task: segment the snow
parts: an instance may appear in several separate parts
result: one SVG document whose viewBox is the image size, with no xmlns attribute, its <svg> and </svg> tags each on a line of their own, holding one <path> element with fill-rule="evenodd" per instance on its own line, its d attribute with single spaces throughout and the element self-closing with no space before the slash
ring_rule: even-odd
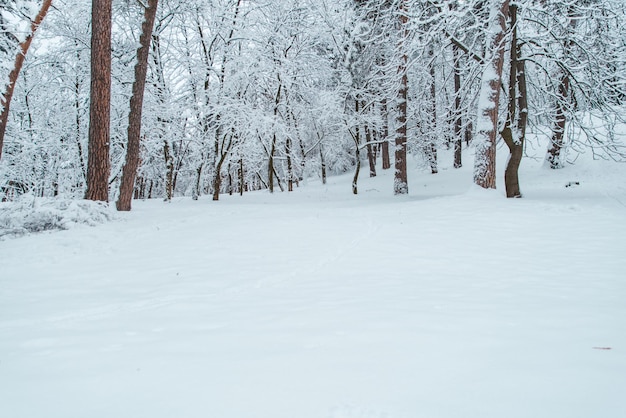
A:
<svg viewBox="0 0 626 418">
<path fill-rule="evenodd" d="M 33 194 L 29 193 L 18 197 L 14 202 L 6 202 L 0 203 L 0 239 L 24 235 L 33 232 L 69 229 L 78 224 L 94 226 L 110 220 L 116 217 L 112 207 L 108 207 L 106 203 L 83 200 L 78 200 L 46 198 L 36 198 Z"/>
<path fill-rule="evenodd" d="M 243 196 L 222 196 L 222 201 L 179 199 L 168 205 L 158 200 L 133 203 L 133 211 L 96 227 L 75 224 L 70 230 L 38 233 L 0 241 L 0 416 L 14 418 L 206 417 L 227 418 L 414 418 L 481 417 L 620 418 L 626 415 L 626 303 L 626 244 L 626 166 L 582 157 L 559 172 L 545 170 L 540 158 L 523 160 L 521 172 L 523 199 L 504 199 L 501 168 L 498 172 L 498 191 L 486 191 L 472 186 L 471 160 L 460 170 L 451 169 L 452 155 L 440 154 L 440 174 L 430 175 L 411 164 L 409 196 L 393 196 L 393 169 L 372 180 L 362 175 L 357 196 L 350 194 L 351 175 L 331 178 L 326 186 L 313 181 L 291 193 L 250 193 Z"/>
</svg>

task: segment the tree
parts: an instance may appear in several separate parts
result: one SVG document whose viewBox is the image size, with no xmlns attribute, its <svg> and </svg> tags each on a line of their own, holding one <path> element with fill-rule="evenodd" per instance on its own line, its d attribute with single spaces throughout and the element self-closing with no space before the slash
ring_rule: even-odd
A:
<svg viewBox="0 0 626 418">
<path fill-rule="evenodd" d="M 34 37 L 35 33 L 41 24 L 47 13 L 52 3 L 52 0 L 44 0 L 42 5 L 34 20 L 32 21 L 30 31 L 26 38 L 18 44 L 18 51 L 16 55 L 14 64 L 8 78 L 8 82 L 5 87 L 0 98 L 0 157 L 1 159 L 4 140 L 8 119 L 11 101 L 14 93 L 16 83 L 24 62 L 27 53 Z"/>
<path fill-rule="evenodd" d="M 408 26 L 408 13 L 406 0 L 400 0 L 399 5 L 398 17 L 399 21 L 399 37 L 397 49 L 399 59 L 397 72 L 400 79 L 397 92 L 396 117 L 395 157 L 394 195 L 399 195 L 408 194 L 407 161 L 407 122 L 408 78 L 408 59 L 407 46 L 409 33 Z"/>
<path fill-rule="evenodd" d="M 90 109 L 89 139 L 86 199 L 108 202 L 108 186 L 110 171 L 109 151 L 110 141 L 110 111 L 111 89 L 111 41 L 112 19 L 112 0 L 92 0 L 91 70 Z"/>
<path fill-rule="evenodd" d="M 506 19 L 509 9 L 509 0 L 497 0 L 488 3 L 490 9 L 488 35 L 485 42 L 491 56 L 486 62 L 482 77 L 479 101 L 476 143 L 476 152 L 474 172 L 474 182 L 481 187 L 495 189 L 496 185 L 495 168 L 496 144 L 498 132 L 498 116 L 504 59 L 504 38 L 506 30 Z"/>
<path fill-rule="evenodd" d="M 152 33 L 158 5 L 158 0 L 149 0 L 145 9 L 144 20 L 142 24 L 142 32 L 140 38 L 140 46 L 137 52 L 137 61 L 135 67 L 135 79 L 133 84 L 128 123 L 128 137 L 126 158 L 126 162 L 123 169 L 120 188 L 120 194 L 116 205 L 118 210 L 123 211 L 130 211 L 136 176 L 140 158 L 140 149 L 141 123 L 144 93 L 147 73 L 148 59 L 152 37 Z"/>
<path fill-rule="evenodd" d="M 510 154 L 505 171 L 505 185 L 507 198 L 518 198 L 522 197 L 519 184 L 518 170 L 522 159 L 528 114 L 528 107 L 525 63 L 521 58 L 521 46 L 518 40 L 517 4 L 511 4 L 509 8 L 511 33 L 509 92 L 507 118 L 501 135 L 509 149 Z"/>
</svg>

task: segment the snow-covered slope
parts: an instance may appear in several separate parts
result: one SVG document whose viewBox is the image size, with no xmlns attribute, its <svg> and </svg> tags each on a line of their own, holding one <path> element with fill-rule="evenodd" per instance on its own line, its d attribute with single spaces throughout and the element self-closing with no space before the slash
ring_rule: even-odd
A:
<svg viewBox="0 0 626 418">
<path fill-rule="evenodd" d="M 373 179 L 361 176 L 359 196 L 350 195 L 350 175 L 331 179 L 326 187 L 313 181 L 290 194 L 249 193 L 244 196 L 223 196 L 222 201 L 179 199 L 168 205 L 159 201 L 135 202 L 133 211 L 98 227 L 83 226 L 0 241 L 0 416 L 8 418 L 121 418 L 126 417 L 175 418 L 518 418 L 620 418 L 626 416 L 626 166 L 580 159 L 577 164 L 555 172 L 541 168 L 541 163 L 528 158 L 522 163 L 522 200 L 505 200 L 503 191 L 482 191 L 471 186 L 471 169 L 452 170 L 442 154 L 442 172 L 435 177 L 418 170 L 411 172 L 409 197 L 393 197 L 390 172 Z"/>
</svg>

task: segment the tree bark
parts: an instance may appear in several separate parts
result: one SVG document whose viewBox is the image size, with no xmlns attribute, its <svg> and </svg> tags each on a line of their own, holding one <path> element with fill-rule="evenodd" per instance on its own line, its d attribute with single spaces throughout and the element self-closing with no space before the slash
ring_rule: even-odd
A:
<svg viewBox="0 0 626 418">
<path fill-rule="evenodd" d="M 546 155 L 546 162 L 551 169 L 558 169 L 563 167 L 561 159 L 561 152 L 564 145 L 564 136 L 566 121 L 567 104 L 570 94 L 570 78 L 568 73 L 562 69 L 561 74 L 560 81 L 557 92 L 557 98 L 555 104 L 555 121 L 550 146 Z M 565 54 L 568 54 L 572 46 L 573 42 L 570 38 L 570 34 L 576 29 L 577 21 L 574 17 L 573 6 L 569 5 L 567 15 L 569 23 L 566 33 L 566 38 L 563 45 Z"/>
<path fill-rule="evenodd" d="M 111 85 L 111 38 L 112 16 L 112 0 L 92 0 L 91 68 L 90 113 L 88 159 L 86 199 L 108 202 L 108 183 L 110 172 L 109 150 L 110 144 L 110 107 Z"/>
<path fill-rule="evenodd" d="M 555 121 L 550 145 L 546 157 L 546 161 L 550 168 L 555 169 L 562 168 L 561 153 L 564 143 L 564 136 L 566 121 L 566 107 L 565 102 L 569 95 L 570 79 L 568 73 L 563 73 L 558 87 L 557 98 L 555 105 Z"/>
<path fill-rule="evenodd" d="M 437 148 L 436 144 L 437 142 L 437 124 L 436 87 L 435 80 L 436 76 L 435 69 L 435 58 L 434 43 L 430 49 L 430 54 L 431 62 L 429 72 L 430 70 L 430 95 L 431 131 L 427 152 L 432 175 L 438 173 Z"/>
<path fill-rule="evenodd" d="M 292 153 L 292 141 L 290 137 L 287 137 L 285 143 L 285 150 L 287 161 L 287 175 L 288 191 L 291 192 L 293 191 L 294 176 L 293 172 Z"/>
<path fill-rule="evenodd" d="M 382 135 L 383 141 L 381 145 L 381 149 L 382 169 L 385 170 L 391 168 L 390 159 L 389 146 L 389 142 L 388 138 L 389 134 L 388 129 L 389 129 L 388 122 L 388 112 L 387 99 L 383 98 L 381 103 L 382 107 L 383 129 Z"/>
<path fill-rule="evenodd" d="M 321 142 L 319 146 L 320 160 L 321 168 L 322 184 L 326 184 L 327 179 L 326 166 L 326 162 L 324 158 L 324 154 L 322 144 L 321 146 Z"/>
<path fill-rule="evenodd" d="M 126 157 L 126 162 L 123 168 L 121 180 L 119 197 L 116 206 L 118 211 L 130 211 L 135 181 L 140 158 L 140 144 L 142 109 L 147 72 L 148 60 L 153 28 L 156 16 L 158 4 L 158 0 L 148 0 L 142 25 L 142 33 L 140 37 L 140 46 L 137 52 L 137 62 L 135 66 L 135 75 L 130 102 L 130 108 L 127 134 L 128 138 Z"/>
<path fill-rule="evenodd" d="M 474 171 L 474 183 L 483 188 L 490 189 L 496 189 L 496 145 L 498 130 L 498 113 L 504 58 L 504 46 L 503 41 L 506 29 L 506 19 L 509 9 L 509 0 L 503 0 L 498 8 L 493 10 L 490 17 L 493 35 L 488 47 L 496 49 L 491 63 L 488 63 L 483 75 L 480 98 L 481 104 L 478 126 L 478 136 L 476 140 L 476 155 Z"/>
<path fill-rule="evenodd" d="M 163 141 L 163 151 L 166 168 L 166 172 L 165 191 L 166 196 L 164 200 L 167 202 L 171 202 L 173 195 L 173 182 L 174 164 L 174 160 L 172 154 L 170 142 L 166 138 Z"/>
<path fill-rule="evenodd" d="M 460 62 L 460 54 L 457 46 L 453 44 L 454 70 L 454 134 L 454 168 L 462 168 L 462 129 L 461 106 L 461 97 L 460 93 L 461 87 Z"/>
<path fill-rule="evenodd" d="M 524 144 L 528 112 L 527 105 L 527 93 L 524 61 L 520 60 L 521 52 L 521 47 L 517 41 L 517 5 L 511 5 L 509 9 L 512 34 L 510 52 L 511 56 L 510 60 L 509 101 L 507 117 L 504 128 L 501 134 L 510 151 L 510 156 L 505 171 L 505 182 L 506 194 L 508 198 L 521 198 L 522 196 L 519 184 L 519 176 L 518 171 L 523 155 L 523 148 Z M 512 128 L 516 119 L 517 125 L 514 133 Z"/>
<path fill-rule="evenodd" d="M 46 15 L 51 5 L 52 0 L 45 0 L 31 25 L 30 32 L 24 40 L 18 46 L 18 51 L 15 57 L 13 68 L 9 74 L 9 78 L 8 83 L 5 87 L 3 94 L 0 95 L 0 159 L 2 155 L 3 144 L 7 126 L 11 101 L 14 93 L 14 88 L 23 65 L 26 56 L 36 32 Z"/>
<path fill-rule="evenodd" d="M 374 148 L 371 143 L 372 139 L 371 128 L 366 123 L 365 127 L 365 131 L 367 147 L 367 155 L 369 166 L 369 177 L 376 177 L 377 173 L 376 172 L 376 155 L 374 151 Z"/>
<path fill-rule="evenodd" d="M 407 161 L 407 110 L 408 88 L 408 76 L 407 72 L 408 60 L 405 43 L 408 42 L 408 14 L 406 0 L 401 0 L 399 6 L 400 39 L 398 43 L 398 51 L 400 55 L 400 60 L 398 66 L 398 74 L 400 78 L 400 82 L 397 94 L 397 125 L 395 139 L 395 165 L 394 188 L 394 194 L 399 195 L 408 194 Z"/>
<path fill-rule="evenodd" d="M 275 131 L 272 137 L 272 142 L 269 155 L 268 166 L 268 182 L 269 192 L 272 193 L 274 192 L 274 175 L 275 171 L 274 162 L 274 157 L 276 150 L 277 136 Z M 273 114 L 274 114 L 274 120 L 276 120 L 278 116 L 279 105 L 281 100 L 282 90 L 282 81 L 280 80 L 280 76 L 278 76 L 279 85 L 277 91 L 275 98 Z"/>
<path fill-rule="evenodd" d="M 360 159 L 360 127 L 357 123 L 356 129 L 356 133 L 352 136 L 355 143 L 355 150 L 356 166 L 355 173 L 353 178 L 352 187 L 352 191 L 354 195 L 358 194 L 358 179 L 360 171 L 361 164 Z M 355 100 L 355 111 L 358 115 L 360 111 L 359 100 Z"/>
<path fill-rule="evenodd" d="M 231 136 L 226 143 L 226 138 L 223 139 L 222 144 L 222 150 L 218 161 L 216 167 L 215 175 L 213 179 L 213 196 L 211 200 L 218 201 L 221 188 L 221 180 L 222 182 L 221 173 L 221 169 L 225 160 L 229 153 L 233 143 L 233 139 Z"/>
</svg>

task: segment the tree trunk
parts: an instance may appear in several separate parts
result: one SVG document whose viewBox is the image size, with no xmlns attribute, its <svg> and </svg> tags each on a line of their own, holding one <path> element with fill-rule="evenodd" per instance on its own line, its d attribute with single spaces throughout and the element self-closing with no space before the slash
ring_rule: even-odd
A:
<svg viewBox="0 0 626 418">
<path fill-rule="evenodd" d="M 240 196 L 243 196 L 245 186 L 244 177 L 245 176 L 243 159 L 241 158 L 240 157 L 239 164 L 238 174 L 239 184 L 239 188 Z"/>
<path fill-rule="evenodd" d="M 454 119 L 455 117 L 454 126 L 454 168 L 462 168 L 462 129 L 461 106 L 461 95 L 460 56 L 457 45 L 453 44 L 454 70 Z"/>
<path fill-rule="evenodd" d="M 356 133 L 352 136 L 355 143 L 355 150 L 356 166 L 355 173 L 353 178 L 352 187 L 352 191 L 354 195 L 358 194 L 358 179 L 360 171 L 361 164 L 360 159 L 360 127 L 358 124 L 356 127 Z M 359 100 L 355 100 L 355 109 L 357 115 L 360 111 Z"/>
<path fill-rule="evenodd" d="M 108 201 L 108 183 L 110 172 L 109 150 L 110 146 L 110 108 L 111 86 L 111 38 L 112 16 L 112 0 L 92 0 L 92 7 L 91 66 L 90 118 L 89 133 L 89 139 L 86 199 L 97 201 Z"/>
<path fill-rule="evenodd" d="M 192 200 L 198 200 L 201 194 L 201 181 L 204 164 L 204 154 L 202 157 L 202 161 L 196 169 L 196 179 L 192 192 Z"/>
<path fill-rule="evenodd" d="M 169 141 L 166 139 L 164 139 L 163 149 L 166 168 L 166 173 L 165 190 L 166 194 L 165 201 L 170 202 L 173 196 L 173 180 L 174 162 Z"/>
<path fill-rule="evenodd" d="M 496 145 L 498 130 L 498 111 L 504 59 L 504 45 L 503 41 L 506 29 L 506 20 L 509 8 L 509 0 L 500 1 L 499 8 L 493 3 L 490 15 L 490 27 L 491 39 L 487 45 L 490 48 L 495 49 L 492 61 L 488 63 L 483 74 L 481 84 L 481 91 L 479 99 L 480 106 L 479 110 L 478 133 L 476 140 L 476 154 L 474 170 L 474 183 L 483 188 L 496 189 Z"/>
<path fill-rule="evenodd" d="M 44 0 L 40 9 L 34 20 L 32 21 L 30 31 L 26 38 L 18 46 L 18 51 L 16 55 L 13 67 L 9 74 L 9 80 L 5 87 L 4 91 L 0 96 L 0 158 L 1 158 L 5 133 L 7 128 L 10 106 L 14 91 L 15 86 L 26 56 L 36 32 L 46 15 L 51 5 L 52 0 Z"/>
<path fill-rule="evenodd" d="M 390 162 L 389 143 L 388 137 L 389 135 L 388 128 L 389 130 L 388 121 L 388 114 L 387 99 L 383 97 L 382 102 L 382 106 L 383 130 L 382 135 L 383 141 L 381 145 L 382 153 L 381 151 L 382 165 L 382 169 L 385 170 L 389 169 L 391 166 Z"/>
<path fill-rule="evenodd" d="M 291 192 L 293 191 L 293 182 L 294 177 L 293 172 L 293 166 L 291 152 L 292 145 L 292 141 L 290 137 L 287 137 L 285 144 L 285 149 L 287 161 L 287 173 L 288 191 Z"/>
<path fill-rule="evenodd" d="M 400 55 L 400 59 L 398 67 L 398 74 L 400 78 L 400 82 L 397 94 L 397 125 L 395 139 L 395 165 L 394 188 L 394 194 L 399 195 L 408 194 L 407 161 L 407 110 L 408 88 L 408 76 L 407 72 L 408 58 L 406 51 L 409 33 L 408 32 L 408 13 L 406 0 L 401 0 L 399 6 L 400 39 L 398 43 L 398 51 Z"/>
<path fill-rule="evenodd" d="M 371 128 L 366 123 L 365 130 L 367 147 L 367 155 L 369 166 L 369 174 L 370 178 L 372 177 L 376 177 L 377 173 L 376 172 L 376 155 L 374 151 L 374 148 L 371 143 L 372 139 Z"/>
<path fill-rule="evenodd" d="M 432 174 L 438 174 L 437 155 L 437 117 L 436 94 L 436 88 L 435 79 L 436 75 L 435 70 L 435 58 L 434 43 L 430 49 L 430 56 L 431 60 L 430 69 L 430 96 L 431 128 L 431 133 L 427 152 L 429 159 L 430 166 Z"/>
<path fill-rule="evenodd" d="M 276 149 L 277 137 L 276 132 L 273 133 L 271 148 L 269 153 L 268 170 L 268 185 L 270 193 L 274 193 L 274 175 L 275 171 L 274 162 L 274 157 Z M 273 115 L 274 113 L 274 120 L 276 120 L 278 116 L 279 105 L 281 100 L 282 90 L 282 83 L 279 75 L 278 78 L 279 83 L 275 99 Z"/>
<path fill-rule="evenodd" d="M 558 88 L 557 99 L 555 105 L 555 121 L 550 145 L 546 157 L 546 161 L 550 168 L 557 169 L 564 167 L 561 161 L 561 153 L 564 143 L 564 136 L 566 121 L 566 107 L 565 102 L 569 94 L 570 79 L 568 73 L 563 73 Z"/>
<path fill-rule="evenodd" d="M 505 171 L 505 182 L 506 194 L 508 198 L 518 198 L 522 197 L 520 188 L 518 171 L 523 155 L 523 150 L 527 120 L 528 111 L 527 106 L 527 93 L 525 75 L 525 68 L 524 61 L 520 60 L 521 52 L 521 47 L 517 41 L 517 5 L 511 5 L 509 9 L 512 32 L 510 52 L 511 56 L 510 63 L 509 96 L 509 101 L 507 119 L 503 130 L 501 134 L 510 151 L 509 159 Z M 515 132 L 512 127 L 517 118 L 517 124 Z"/>
<path fill-rule="evenodd" d="M 326 185 L 327 178 L 326 167 L 326 163 L 324 157 L 323 149 L 321 144 L 321 142 L 319 146 L 320 156 L 321 172 L 322 180 L 322 184 Z"/>
<path fill-rule="evenodd" d="M 566 121 L 566 114 L 568 102 L 570 94 L 570 79 L 569 74 L 565 71 L 561 69 L 561 76 L 556 97 L 555 108 L 555 121 L 550 146 L 546 155 L 546 162 L 551 169 L 558 169 L 563 167 L 561 159 L 561 152 L 564 145 L 564 136 Z M 573 6 L 568 7 L 567 15 L 569 22 L 566 34 L 566 39 L 563 46 L 565 54 L 568 54 L 573 44 L 571 38 L 571 34 L 576 28 L 577 24 L 577 20 L 574 15 Z"/>
<path fill-rule="evenodd" d="M 123 168 L 121 180 L 120 191 L 116 206 L 118 211 L 130 211 L 133 194 L 134 185 L 140 158 L 140 152 L 141 124 L 143 101 L 151 39 L 158 5 L 158 0 L 148 0 L 147 6 L 144 12 L 144 20 L 142 24 L 142 33 L 140 37 L 140 46 L 137 52 L 137 61 L 135 67 L 135 78 L 132 89 L 132 95 L 130 101 L 129 123 L 127 132 L 128 136 L 128 141 L 126 155 L 126 162 Z"/>
</svg>

